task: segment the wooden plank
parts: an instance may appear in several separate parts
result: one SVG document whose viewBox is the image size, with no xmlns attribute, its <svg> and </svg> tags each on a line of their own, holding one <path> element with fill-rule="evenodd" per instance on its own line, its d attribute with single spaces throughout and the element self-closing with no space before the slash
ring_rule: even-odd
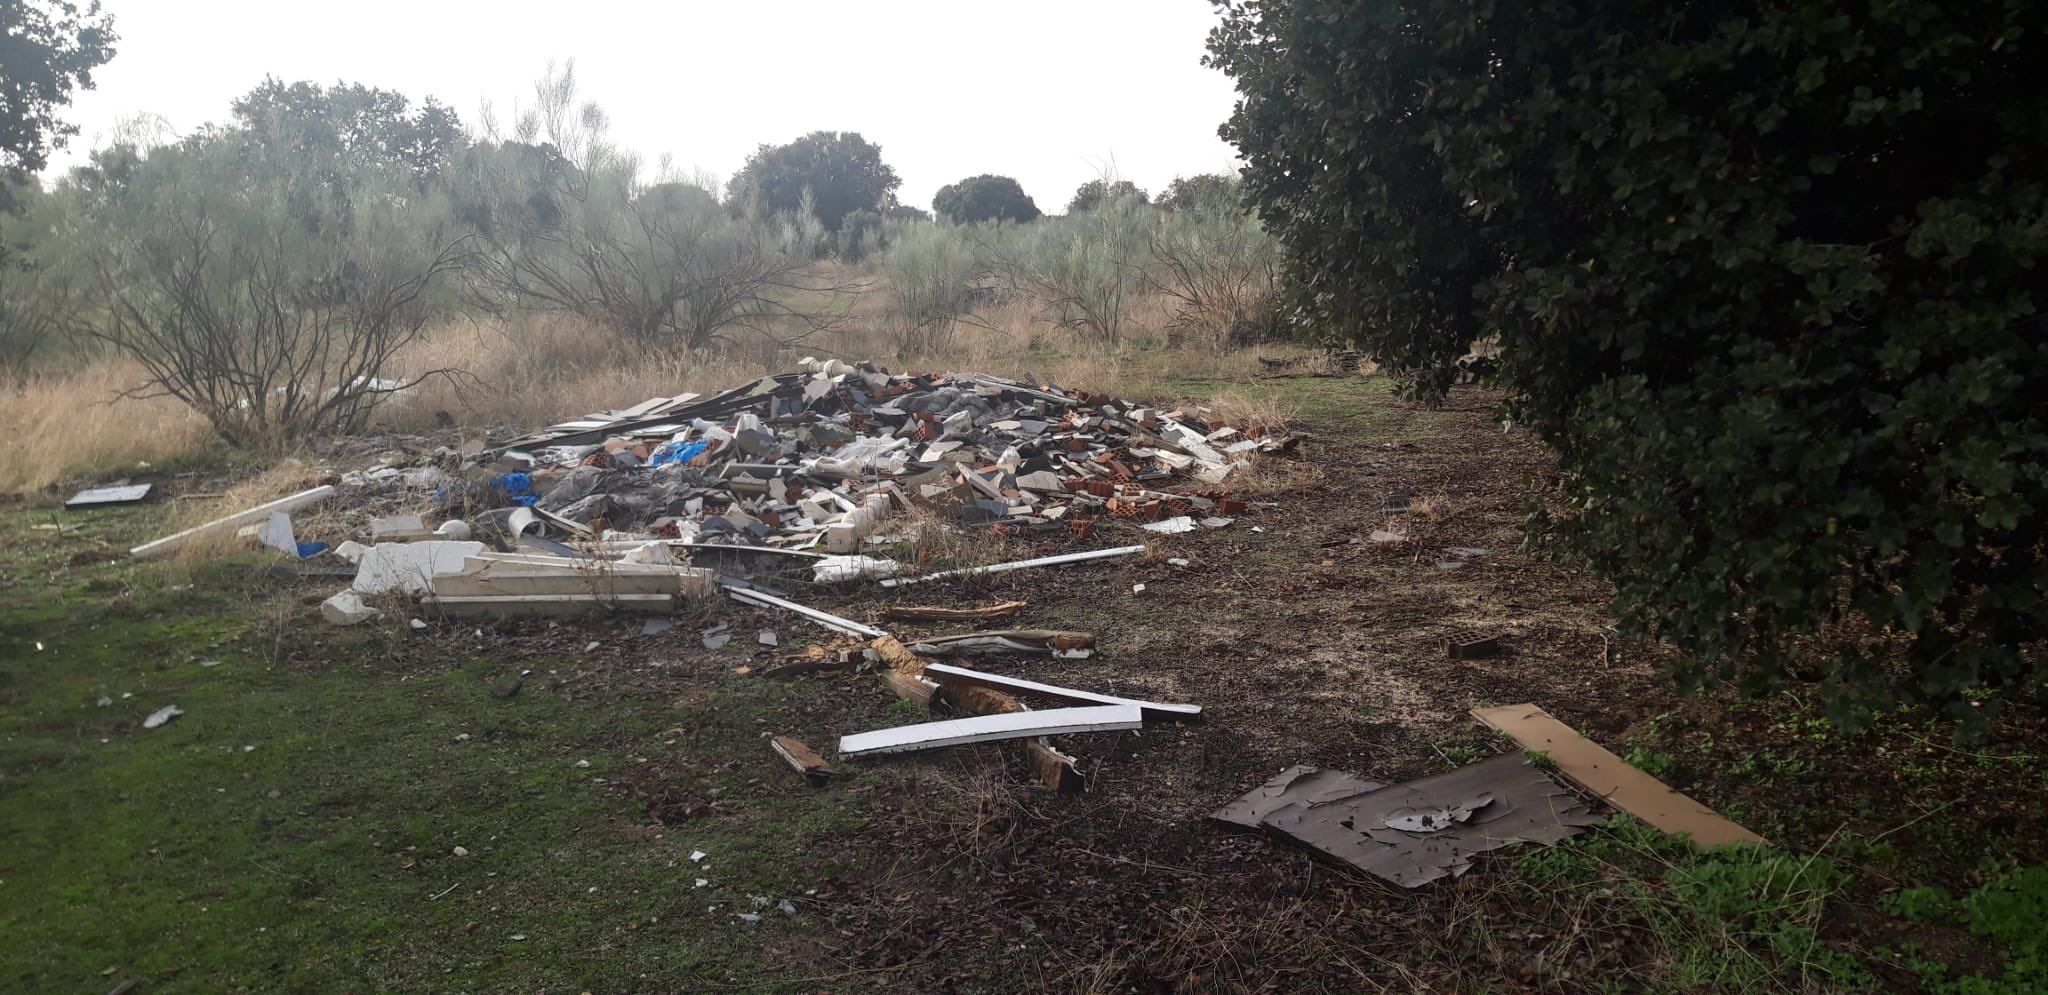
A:
<svg viewBox="0 0 2048 995">
<path fill-rule="evenodd" d="M 275 513 L 291 511 L 334 496 L 337 492 L 333 486 L 323 485 L 222 517 L 192 528 L 142 544 L 129 550 L 131 558 L 146 558 L 167 552 L 199 536 L 235 529 L 244 525 L 265 522 Z"/>
<path fill-rule="evenodd" d="M 1075 758 L 1062 753 L 1050 746 L 1043 738 L 1025 741 L 1026 759 L 1034 774 L 1044 786 L 1060 794 L 1076 794 L 1086 791 L 1086 778 L 1079 770 Z"/>
<path fill-rule="evenodd" d="M 674 610 L 675 598 L 664 594 L 628 594 L 615 596 L 577 595 L 500 596 L 496 597 L 429 596 L 422 600 L 426 606 L 451 616 L 524 617 L 553 616 L 578 616 L 610 611 L 669 613 Z"/>
<path fill-rule="evenodd" d="M 894 637 L 885 634 L 873 639 L 870 646 L 889 670 L 914 676 L 921 675 L 927 665 L 926 660 L 911 651 Z"/>
<path fill-rule="evenodd" d="M 771 738 L 770 745 L 773 752 L 804 777 L 813 786 L 821 786 L 828 782 L 834 772 L 821 756 L 799 741 L 787 736 L 778 735 Z"/>
<path fill-rule="evenodd" d="M 579 595 L 615 596 L 625 594 L 649 594 L 675 596 L 681 593 L 681 580 L 673 576 L 653 574 L 504 574 L 488 572 L 475 574 L 448 574 L 435 576 L 429 582 L 432 593 L 442 597 L 461 597 Z"/>
<path fill-rule="evenodd" d="M 937 698 L 955 710 L 970 715 L 995 714 L 1022 711 L 1026 708 L 1013 697 L 990 688 L 956 683 L 949 686 L 942 682 L 937 691 Z"/>
<path fill-rule="evenodd" d="M 1143 716 L 1139 707 L 1126 705 L 1106 705 L 1036 711 L 1023 711 L 955 719 L 947 719 L 844 736 L 838 745 L 841 756 L 852 758 L 1051 735 L 1136 729 L 1142 726 Z"/>
<path fill-rule="evenodd" d="M 1764 844 L 1763 838 L 1721 816 L 1708 807 L 1658 781 L 1567 726 L 1536 705 L 1526 704 L 1473 709 L 1471 714 L 1485 724 L 1514 738 L 1524 749 L 1546 753 L 1559 772 L 1602 801 L 1668 833 L 1689 835 L 1696 844 L 1707 847 L 1730 844 Z"/>
<path fill-rule="evenodd" d="M 949 685 L 962 685 L 1018 694 L 1032 695 L 1071 704 L 1128 705 L 1140 707 L 1149 718 L 1184 719 L 1199 717 L 1202 711 L 1201 705 L 1153 702 L 1072 689 L 1049 684 L 942 664 L 934 663 L 924 667 L 924 675 L 939 682 L 942 694 Z"/>
<path fill-rule="evenodd" d="M 881 672 L 882 681 L 899 697 L 913 702 L 921 707 L 929 708 L 932 697 L 936 691 L 936 686 L 914 675 L 891 670 Z"/>
<path fill-rule="evenodd" d="M 1008 617 L 1017 614 L 1029 606 L 1025 601 L 1010 601 L 987 606 L 970 608 L 954 608 L 931 606 L 890 606 L 883 609 L 882 616 L 885 620 L 900 621 L 949 621 L 982 620 Z"/>
</svg>

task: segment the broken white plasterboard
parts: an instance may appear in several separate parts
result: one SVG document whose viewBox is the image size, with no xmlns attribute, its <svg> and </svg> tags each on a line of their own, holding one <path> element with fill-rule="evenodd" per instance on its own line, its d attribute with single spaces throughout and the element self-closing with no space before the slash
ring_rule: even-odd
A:
<svg viewBox="0 0 2048 995">
<path fill-rule="evenodd" d="M 1139 707 L 1151 718 L 1192 718 L 1201 715 L 1201 706 L 1181 703 L 1163 703 L 1084 691 L 937 663 L 926 665 L 924 674 L 942 684 L 956 683 L 1025 695 L 1033 695 L 1076 704 L 1115 705 L 1133 705 Z"/>
<path fill-rule="evenodd" d="M 330 497 L 338 492 L 332 485 L 323 485 L 216 519 L 198 526 L 133 547 L 129 552 L 133 558 L 144 558 L 164 553 L 198 536 L 238 528 L 244 525 L 266 521 L 273 512 L 290 511 Z"/>
<path fill-rule="evenodd" d="M 1088 551 L 946 571 L 910 578 L 887 578 L 880 581 L 884 587 L 894 587 L 960 576 L 989 574 L 1047 566 L 1123 557 L 1143 552 L 1148 548 L 1142 544 L 1108 549 Z"/>
<path fill-rule="evenodd" d="M 1003 713 L 937 721 L 844 736 L 839 741 L 839 754 L 849 758 L 1048 735 L 1134 729 L 1142 727 L 1143 713 L 1137 705 L 1101 705 L 1095 706 Z"/>
<path fill-rule="evenodd" d="M 1189 516 L 1177 516 L 1141 526 L 1145 530 L 1158 533 L 1177 534 L 1195 531 L 1194 519 Z"/>
<path fill-rule="evenodd" d="M 409 543 L 382 543 L 369 547 L 358 562 L 358 571 L 351 588 L 360 593 L 375 594 L 396 592 L 420 594 L 430 591 L 433 576 L 462 572 L 465 558 L 484 553 L 483 543 L 472 541 L 429 540 Z"/>
<path fill-rule="evenodd" d="M 274 512 L 256 533 L 256 538 L 262 544 L 279 551 L 291 558 L 299 558 L 298 546 L 290 516 L 283 512 Z"/>
<path fill-rule="evenodd" d="M 65 508 L 78 508 L 129 504 L 144 500 L 153 488 L 153 484 L 144 484 L 110 486 L 83 490 L 65 502 Z"/>
</svg>

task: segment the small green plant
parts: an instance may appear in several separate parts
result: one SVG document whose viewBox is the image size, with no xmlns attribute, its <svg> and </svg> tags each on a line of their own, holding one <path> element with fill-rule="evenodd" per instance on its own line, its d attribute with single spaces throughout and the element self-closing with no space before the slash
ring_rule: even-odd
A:
<svg viewBox="0 0 2048 995">
<path fill-rule="evenodd" d="M 1937 923 L 1951 920 L 1957 914 L 1958 908 L 1954 900 L 1945 889 L 1937 886 L 1924 886 L 1905 889 L 1884 899 L 1884 904 L 1891 913 L 1910 922 L 1919 923 Z"/>
<path fill-rule="evenodd" d="M 1654 777 L 1663 777 L 1676 768 L 1676 759 L 1668 754 L 1638 746 L 1631 748 L 1623 757 L 1624 761 Z"/>
<path fill-rule="evenodd" d="M 1524 750 L 1525 757 L 1531 764 L 1541 770 L 1554 773 L 1559 769 L 1556 762 L 1547 751 L 1529 750 Z"/>
</svg>

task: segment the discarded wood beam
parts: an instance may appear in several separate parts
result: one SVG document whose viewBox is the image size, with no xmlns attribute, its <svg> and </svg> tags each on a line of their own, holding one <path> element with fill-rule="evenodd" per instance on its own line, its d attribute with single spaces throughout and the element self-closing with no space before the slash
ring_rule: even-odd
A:
<svg viewBox="0 0 2048 995">
<path fill-rule="evenodd" d="M 1474 638 L 1446 638 L 1443 644 L 1447 658 L 1456 659 L 1473 659 L 1494 656 L 1501 650 L 1500 636 L 1490 636 Z"/>
<path fill-rule="evenodd" d="M 933 699 L 942 689 L 920 676 L 927 666 L 923 659 L 912 653 L 893 637 L 883 637 L 874 641 L 872 647 L 887 666 L 882 675 L 884 682 L 900 697 L 930 709 Z M 1026 762 L 1040 782 L 1057 793 L 1070 794 L 1086 791 L 1086 777 L 1079 771 L 1077 759 L 1055 749 L 1042 738 L 1027 741 L 1024 745 Z M 956 682 L 945 702 L 966 714 L 1001 714 L 1023 711 L 1024 707 L 1012 697 L 991 689 L 966 687 Z"/>
<path fill-rule="evenodd" d="M 1144 552 L 1148 548 L 1142 544 L 1109 549 L 1088 551 L 968 568 L 944 571 L 911 578 L 887 578 L 880 581 L 884 587 L 894 587 L 962 576 L 983 575 L 1025 569 L 1123 557 Z"/>
<path fill-rule="evenodd" d="M 281 498 L 133 547 L 129 552 L 133 558 L 146 558 L 170 551 L 197 537 L 235 529 L 245 525 L 266 522 L 273 513 L 291 511 L 334 496 L 338 491 L 333 486 L 324 485 Z"/>
<path fill-rule="evenodd" d="M 773 752 L 815 787 L 828 783 L 834 773 L 827 762 L 818 753 L 791 737 L 778 735 L 771 738 L 770 745 Z"/>
<path fill-rule="evenodd" d="M 576 616 L 608 611 L 623 611 L 669 613 L 675 609 L 675 597 L 665 594 L 625 594 L 621 595 L 559 594 L 554 595 L 502 596 L 448 596 L 430 595 L 422 600 L 425 605 L 448 615 L 464 617 L 477 616 L 495 617 Z"/>
<path fill-rule="evenodd" d="M 1059 794 L 1074 794 L 1086 792 L 1086 778 L 1078 768 L 1076 758 L 1062 753 L 1054 748 L 1043 738 L 1025 741 L 1026 759 L 1034 774 L 1043 785 Z"/>
<path fill-rule="evenodd" d="M 1577 732 L 1534 704 L 1525 704 L 1473 709 L 1471 714 L 1485 724 L 1514 738 L 1524 749 L 1546 753 L 1560 773 L 1602 801 L 1668 833 L 1689 835 L 1698 846 L 1708 847 L 1731 844 L 1763 844 L 1763 838 L 1719 815 L 1708 807 L 1658 781 Z"/>
<path fill-rule="evenodd" d="M 1000 714 L 1027 710 L 1025 706 L 1009 695 L 988 687 L 978 686 L 957 682 L 949 685 L 941 681 L 935 695 L 938 699 L 956 711 L 971 715 Z"/>
<path fill-rule="evenodd" d="M 615 597 L 623 595 L 660 595 L 675 597 L 681 592 L 679 578 L 654 575 L 586 576 L 554 575 L 475 576 L 455 574 L 437 576 L 431 579 L 431 593 L 438 597 L 518 597 L 587 595 L 601 597 Z"/>
<path fill-rule="evenodd" d="M 1154 702 L 1078 690 L 942 664 L 934 663 L 925 667 L 924 676 L 938 681 L 942 696 L 946 694 L 949 684 L 1045 698 L 1073 705 L 1128 705 L 1140 707 L 1148 718 L 1167 719 L 1186 719 L 1199 717 L 1202 711 L 1201 706 L 1191 704 Z"/>
<path fill-rule="evenodd" d="M 881 678 L 898 697 L 912 702 L 922 707 L 929 708 L 933 696 L 937 690 L 937 686 L 914 675 L 892 670 L 882 671 Z"/>
<path fill-rule="evenodd" d="M 1024 711 L 941 720 L 850 735 L 840 738 L 839 751 L 842 756 L 853 758 L 1050 735 L 1135 729 L 1142 726 L 1143 718 L 1140 708 L 1130 705 L 1105 705 L 1037 711 Z"/>
<path fill-rule="evenodd" d="M 1025 601 L 1009 601 L 992 605 L 972 608 L 954 608 L 930 606 L 890 606 L 882 610 L 882 618 L 893 621 L 950 621 L 983 620 L 1010 617 L 1029 607 Z"/>
<path fill-rule="evenodd" d="M 941 656 L 1013 653 L 1049 653 L 1061 657 L 1084 658 L 1092 654 L 1096 638 L 1090 633 L 1048 630 L 1004 630 L 969 633 L 918 640 L 912 647 L 916 652 Z"/>
<path fill-rule="evenodd" d="M 830 630 L 871 639 L 881 638 L 888 634 L 879 629 L 755 590 L 745 588 L 727 587 L 725 592 L 728 597 L 745 604 L 777 608 L 800 615 Z"/>
<path fill-rule="evenodd" d="M 869 645 L 889 671 L 917 676 L 922 674 L 927 665 L 926 661 L 906 647 L 894 637 L 884 634 L 874 639 Z"/>
</svg>

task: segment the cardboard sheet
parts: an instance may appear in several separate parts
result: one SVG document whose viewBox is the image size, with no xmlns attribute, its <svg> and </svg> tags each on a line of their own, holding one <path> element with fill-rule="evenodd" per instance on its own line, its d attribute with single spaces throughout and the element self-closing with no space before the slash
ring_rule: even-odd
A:
<svg viewBox="0 0 2048 995">
<path fill-rule="evenodd" d="M 1297 765 L 1288 768 L 1258 787 L 1210 814 L 1211 819 L 1254 830 L 1261 828 L 1260 821 L 1269 812 L 1296 802 L 1314 803 L 1366 793 L 1385 787 L 1382 782 L 1367 780 L 1345 772 L 1326 770 L 1304 765 Z"/>
<path fill-rule="evenodd" d="M 1513 738 L 1526 749 L 1546 753 L 1563 775 L 1600 800 L 1668 833 L 1689 835 L 1696 844 L 1708 847 L 1732 844 L 1762 844 L 1764 838 L 1724 818 L 1706 806 L 1673 789 L 1592 742 L 1532 703 L 1471 710 L 1475 718 Z"/>
</svg>

